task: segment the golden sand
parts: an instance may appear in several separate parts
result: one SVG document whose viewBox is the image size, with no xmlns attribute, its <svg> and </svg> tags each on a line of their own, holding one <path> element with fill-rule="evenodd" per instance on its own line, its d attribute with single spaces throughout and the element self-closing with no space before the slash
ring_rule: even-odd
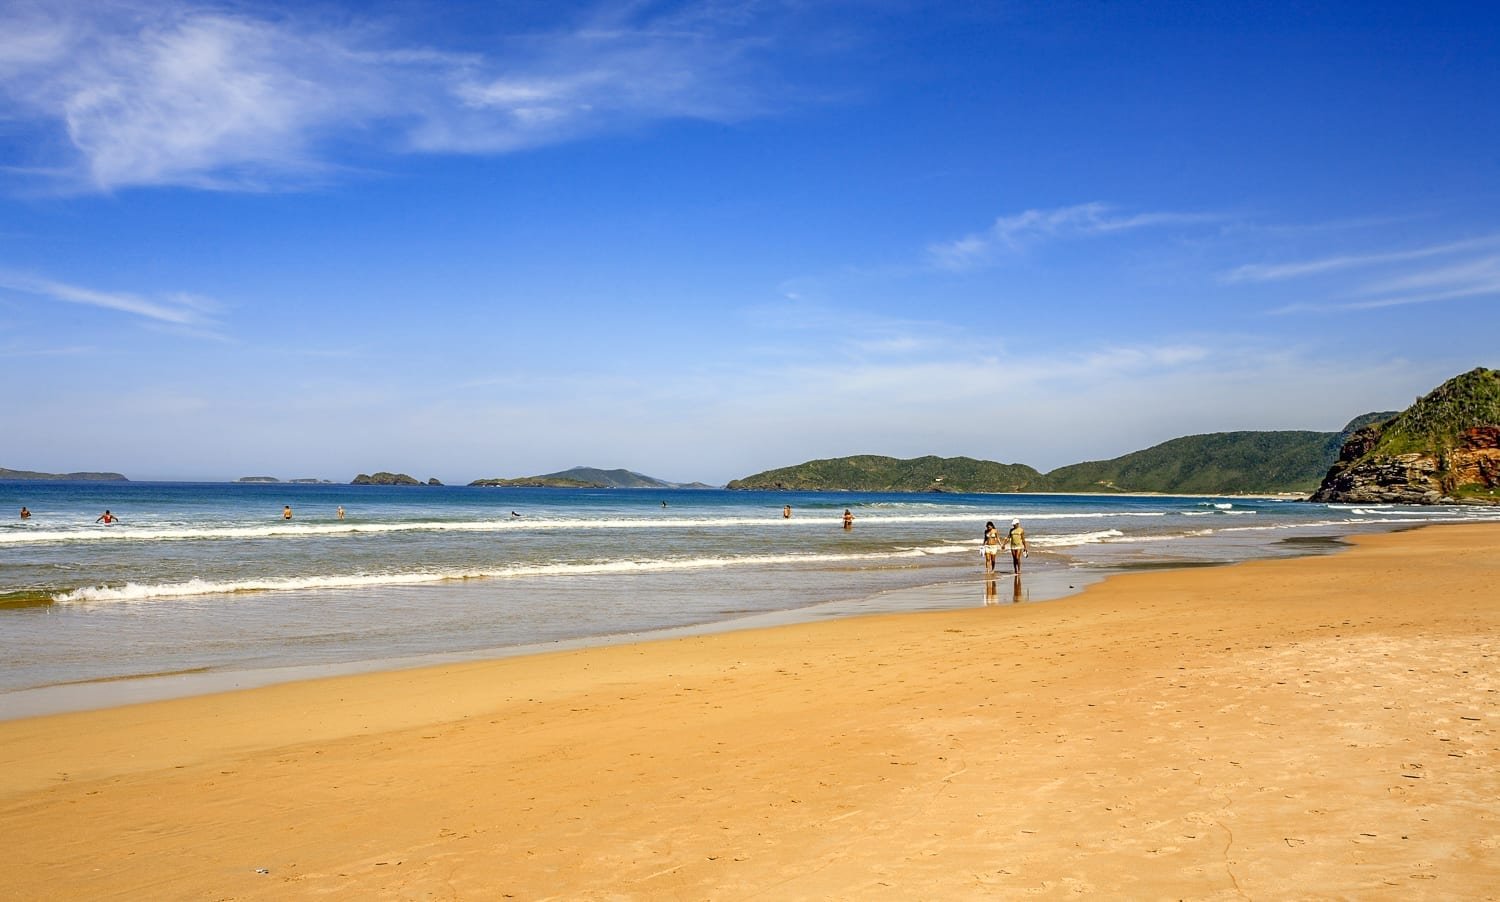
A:
<svg viewBox="0 0 1500 902">
<path fill-rule="evenodd" d="M 1500 527 L 1476 524 L 1366 537 L 1339 555 L 1117 577 L 1067 600 L 939 613 L 870 617 L 424 669 L 344 677 L 0 724 L 0 821 L 6 864 L 0 896 L 18 899 L 542 899 L 914 899 L 1046 897 L 1496 899 L 1500 886 Z"/>
</svg>

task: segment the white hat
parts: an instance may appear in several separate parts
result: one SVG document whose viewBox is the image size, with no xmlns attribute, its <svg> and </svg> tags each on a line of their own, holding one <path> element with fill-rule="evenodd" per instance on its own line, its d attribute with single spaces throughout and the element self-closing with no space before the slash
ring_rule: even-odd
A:
<svg viewBox="0 0 1500 902">
<path fill-rule="evenodd" d="M 1019 526 L 1021 521 L 1017 518 L 1016 518 L 1012 520 L 1012 526 Z"/>
</svg>

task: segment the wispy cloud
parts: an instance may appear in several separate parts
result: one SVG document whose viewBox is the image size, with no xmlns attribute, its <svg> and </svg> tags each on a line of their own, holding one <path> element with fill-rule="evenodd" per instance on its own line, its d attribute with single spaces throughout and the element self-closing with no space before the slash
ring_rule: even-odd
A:
<svg viewBox="0 0 1500 902">
<path fill-rule="evenodd" d="M 1342 275 L 1342 280 L 1324 300 L 1287 304 L 1269 311 L 1275 314 L 1320 313 L 1378 309 L 1500 295 L 1500 234 L 1383 253 L 1342 255 L 1284 264 L 1259 264 L 1239 267 L 1224 275 L 1224 282 L 1279 282 Z M 1412 264 L 1442 258 L 1450 258 L 1445 262 Z"/>
<path fill-rule="evenodd" d="M 1103 203 L 1096 202 L 1044 210 L 1034 209 L 999 218 L 985 231 L 970 234 L 955 240 L 932 245 L 928 249 L 929 261 L 938 268 L 958 270 L 986 264 L 1002 254 L 1017 252 L 1032 244 L 1047 240 L 1075 239 L 1159 227 L 1210 222 L 1219 217 L 1207 214 L 1168 212 L 1127 212 Z"/>
<path fill-rule="evenodd" d="M 1224 281 L 1232 283 L 1279 281 L 1354 269 L 1367 268 L 1500 246 L 1500 234 L 1480 238 L 1413 249 L 1372 254 L 1335 256 L 1297 262 L 1273 264 L 1252 264 L 1240 266 L 1225 274 Z"/>
<path fill-rule="evenodd" d="M 481 153 L 508 151 L 667 118 L 732 120 L 766 112 L 773 78 L 757 77 L 761 60 L 776 47 L 774 29 L 796 15 L 797 4 L 762 3 L 761 15 L 748 15 L 741 5 L 704 4 L 666 12 L 644 3 L 617 4 L 549 32 L 479 36 L 462 52 L 409 44 L 395 35 L 401 24 L 375 20 L 333 23 L 297 13 L 268 14 L 245 5 L 107 0 L 103 2 L 11 3 L 0 8 L 0 115 L 49 128 L 55 140 L 31 142 L 44 152 L 20 164 L 99 190 L 145 185 L 181 185 L 218 189 L 271 189 L 322 177 L 337 168 L 324 148 L 352 136 L 386 150 Z"/>
<path fill-rule="evenodd" d="M 201 296 L 183 293 L 176 293 L 150 298 L 131 293 L 102 291 L 19 272 L 0 270 L 0 290 L 69 303 L 117 311 L 141 318 L 152 323 L 194 330 L 199 334 L 212 335 L 214 324 L 213 316 L 219 309 L 217 302 Z"/>
</svg>

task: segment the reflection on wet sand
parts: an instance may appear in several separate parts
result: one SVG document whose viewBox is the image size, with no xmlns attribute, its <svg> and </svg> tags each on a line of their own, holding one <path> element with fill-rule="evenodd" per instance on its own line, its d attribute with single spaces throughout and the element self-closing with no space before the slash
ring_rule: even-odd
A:
<svg viewBox="0 0 1500 902">
<path fill-rule="evenodd" d="M 1000 605 L 998 590 L 998 581 L 996 575 L 990 574 L 984 579 L 984 606 Z M 1017 573 L 1011 580 L 1011 603 L 1020 603 L 1025 600 L 1027 594 L 1024 588 L 1021 576 Z"/>
</svg>

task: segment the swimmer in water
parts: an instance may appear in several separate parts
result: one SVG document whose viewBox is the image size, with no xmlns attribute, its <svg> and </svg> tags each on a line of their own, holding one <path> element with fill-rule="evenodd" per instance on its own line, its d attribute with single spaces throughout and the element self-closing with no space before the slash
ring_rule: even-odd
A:
<svg viewBox="0 0 1500 902">
<path fill-rule="evenodd" d="M 118 519 L 110 510 L 106 509 L 95 521 L 97 523 L 103 523 L 106 525 L 110 525 L 118 521 Z"/>
</svg>

